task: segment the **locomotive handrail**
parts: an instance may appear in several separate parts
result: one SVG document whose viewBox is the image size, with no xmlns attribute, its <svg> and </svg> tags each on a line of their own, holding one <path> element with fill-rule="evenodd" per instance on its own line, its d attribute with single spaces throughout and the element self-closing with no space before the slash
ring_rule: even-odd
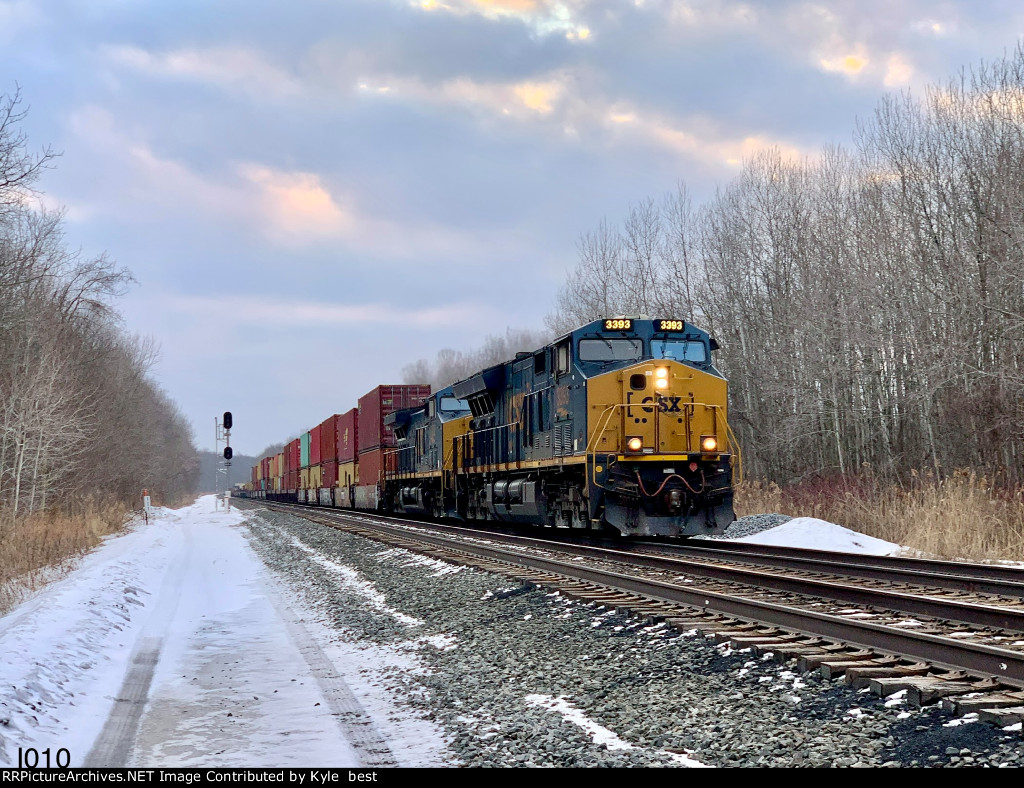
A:
<svg viewBox="0 0 1024 788">
<path fill-rule="evenodd" d="M 636 403 L 626 403 L 611 404 L 602 411 L 597 422 L 599 429 L 595 429 L 586 449 L 587 464 L 590 468 L 591 479 L 593 484 L 602 489 L 609 489 L 597 481 L 596 460 L 596 443 L 607 428 L 613 414 L 619 408 L 635 407 Z M 731 453 L 737 458 L 737 473 L 740 482 L 742 478 L 742 459 L 740 453 L 739 444 L 728 422 L 727 418 L 723 418 L 729 442 L 730 452 L 721 452 L 722 454 Z M 721 411 L 723 406 L 697 402 L 682 403 L 683 407 L 692 408 L 700 406 L 716 411 Z M 614 453 L 619 453 L 620 449 L 616 448 Z M 592 454 L 594 461 L 590 462 Z M 687 453 L 695 453 L 688 450 Z"/>
<path fill-rule="evenodd" d="M 599 436 L 603 435 L 611 418 L 611 416 L 620 405 L 613 404 L 605 408 L 600 417 L 598 423 L 601 429 L 595 429 L 592 436 L 592 440 L 595 444 Z M 592 475 L 592 483 L 596 486 L 602 489 L 608 489 L 597 481 L 596 474 L 596 450 L 592 451 L 590 442 L 589 440 L 586 450 L 587 465 Z M 594 461 L 591 463 L 591 454 L 594 454 Z"/>
<path fill-rule="evenodd" d="M 724 419 L 727 433 L 730 443 L 730 448 L 733 454 L 736 458 L 736 477 L 733 481 L 734 485 L 743 482 L 742 461 L 742 457 L 739 443 L 727 419 Z"/>
<path fill-rule="evenodd" d="M 483 433 L 504 430 L 508 432 L 506 439 L 510 447 L 512 444 L 512 429 L 522 432 L 522 425 L 517 422 L 513 422 L 506 424 L 501 424 L 491 427 L 478 430 L 471 430 L 460 435 L 454 436 L 454 440 L 463 439 L 473 437 L 475 446 L 475 438 Z M 514 462 L 518 463 L 522 462 L 521 449 L 518 440 L 515 444 L 516 448 L 516 460 L 494 460 L 494 463 L 505 463 Z"/>
</svg>

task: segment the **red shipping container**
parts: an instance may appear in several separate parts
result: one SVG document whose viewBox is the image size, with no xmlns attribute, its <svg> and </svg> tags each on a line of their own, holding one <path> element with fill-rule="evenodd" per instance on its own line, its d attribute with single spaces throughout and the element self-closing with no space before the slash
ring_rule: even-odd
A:
<svg viewBox="0 0 1024 788">
<path fill-rule="evenodd" d="M 384 472 L 394 472 L 396 465 L 396 450 L 385 448 L 378 448 L 361 452 L 358 456 L 358 477 L 360 486 L 378 484 L 384 481 L 383 476 Z"/>
<path fill-rule="evenodd" d="M 358 434 L 357 430 L 358 418 L 358 409 L 354 408 L 338 417 L 337 432 L 337 460 L 342 463 L 353 461 L 358 453 Z"/>
<path fill-rule="evenodd" d="M 257 466 L 253 466 L 251 470 L 251 480 L 253 489 L 258 489 L 258 471 Z"/>
<path fill-rule="evenodd" d="M 331 461 L 337 462 L 337 426 L 340 415 L 334 414 L 320 424 L 320 458 L 321 464 Z"/>
<path fill-rule="evenodd" d="M 393 430 L 383 424 L 384 417 L 397 410 L 419 405 L 431 394 L 429 385 L 412 384 L 414 385 L 387 385 L 378 387 L 359 399 L 358 432 L 360 450 L 368 450 L 382 446 L 393 447 L 397 445 Z"/>
<path fill-rule="evenodd" d="M 317 425 L 310 430 L 310 446 L 309 450 L 310 454 L 309 461 L 310 466 L 321 464 L 321 426 Z"/>
<path fill-rule="evenodd" d="M 360 486 L 375 485 L 380 481 L 382 466 L 383 450 L 378 448 L 363 452 L 358 455 L 358 477 Z"/>
<path fill-rule="evenodd" d="M 300 466 L 301 442 L 299 438 L 295 438 L 292 442 L 288 444 L 288 470 L 298 470 Z M 296 487 L 291 487 L 288 489 L 296 489 Z"/>
<path fill-rule="evenodd" d="M 336 460 L 329 460 L 321 463 L 322 476 L 321 487 L 325 488 L 334 487 L 337 481 L 338 469 L 338 464 Z"/>
</svg>

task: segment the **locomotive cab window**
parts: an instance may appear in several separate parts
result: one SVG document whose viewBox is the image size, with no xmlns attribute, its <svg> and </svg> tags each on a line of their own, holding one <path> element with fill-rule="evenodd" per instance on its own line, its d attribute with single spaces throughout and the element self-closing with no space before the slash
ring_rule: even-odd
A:
<svg viewBox="0 0 1024 788">
<path fill-rule="evenodd" d="M 602 339 L 584 339 L 579 341 L 579 357 L 581 361 L 633 361 L 640 360 L 643 356 L 643 344 L 642 339 L 626 338 Z"/>
<path fill-rule="evenodd" d="M 465 400 L 460 400 L 454 397 L 440 397 L 440 412 L 454 412 L 468 410 L 470 409 L 468 404 Z"/>
<path fill-rule="evenodd" d="M 570 369 L 570 345 L 568 340 L 558 345 L 556 349 L 556 357 L 557 363 L 556 370 L 558 375 L 568 374 Z"/>
<path fill-rule="evenodd" d="M 652 342 L 652 357 L 700 363 L 708 361 L 705 342 L 698 340 L 666 339 L 654 338 Z"/>
</svg>

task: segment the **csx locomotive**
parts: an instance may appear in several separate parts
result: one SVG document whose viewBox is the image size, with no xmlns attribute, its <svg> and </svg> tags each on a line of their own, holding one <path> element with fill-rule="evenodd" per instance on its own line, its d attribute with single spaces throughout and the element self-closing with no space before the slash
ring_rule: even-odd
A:
<svg viewBox="0 0 1024 788">
<path fill-rule="evenodd" d="M 467 521 L 502 521 L 581 529 L 612 528 L 624 535 L 684 536 L 721 533 L 734 519 L 732 479 L 735 444 L 727 422 L 727 382 L 713 364 L 711 354 L 718 346 L 708 333 L 682 320 L 620 317 L 591 322 L 537 350 L 484 370 L 432 394 L 422 386 L 381 386 L 360 400 L 360 408 L 332 417 L 253 469 L 253 481 L 247 494 L 254 497 L 347 508 L 369 509 Z"/>
<path fill-rule="evenodd" d="M 592 322 L 531 353 L 519 353 L 514 360 L 493 366 L 434 394 L 420 407 L 396 411 L 384 420 L 394 427 L 399 443 L 385 467 L 382 499 L 387 510 L 472 521 L 495 520 L 573 528 L 613 528 L 624 535 L 683 536 L 720 533 L 733 521 L 732 452 L 727 416 L 727 382 L 710 360 L 717 343 L 706 332 L 681 320 L 620 317 Z"/>
</svg>

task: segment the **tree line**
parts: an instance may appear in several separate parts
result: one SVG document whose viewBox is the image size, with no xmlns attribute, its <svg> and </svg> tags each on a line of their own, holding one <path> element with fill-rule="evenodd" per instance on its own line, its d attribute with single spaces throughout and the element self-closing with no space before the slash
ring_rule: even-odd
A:
<svg viewBox="0 0 1024 788">
<path fill-rule="evenodd" d="M 403 367 L 401 375 L 404 383 L 415 384 L 429 384 L 436 391 L 488 367 L 514 358 L 517 352 L 534 350 L 544 345 L 549 340 L 550 332 L 507 328 L 504 336 L 488 335 L 480 347 L 468 351 L 446 348 L 440 350 L 433 361 L 422 358 Z"/>
<path fill-rule="evenodd" d="M 20 94 L 0 95 L 0 392 L 0 524 L 54 508 L 73 509 L 80 501 L 103 499 L 135 503 L 144 487 L 165 500 L 193 491 L 198 464 L 190 426 L 169 397 L 146 375 L 157 354 L 152 343 L 126 333 L 114 305 L 132 281 L 130 271 L 104 256 L 88 257 L 69 246 L 64 236 L 62 212 L 39 208 L 38 179 L 56 158 L 49 148 L 33 154 L 21 124 L 25 116 Z"/>
<path fill-rule="evenodd" d="M 716 361 L 731 382 L 730 420 L 741 444 L 748 475 L 787 483 L 818 474 L 859 472 L 866 467 L 894 478 L 925 468 L 941 475 L 965 467 L 997 475 L 1008 484 L 1020 484 L 1024 471 L 1024 50 L 1017 51 L 969 70 L 916 96 L 908 92 L 882 97 L 873 115 L 859 123 L 851 145 L 828 147 L 818 157 L 795 162 L 772 149 L 746 161 L 737 177 L 698 205 L 684 183 L 662 198 L 640 201 L 618 224 L 604 221 L 578 239 L 578 260 L 561 290 L 547 326 L 557 333 L 598 317 L 625 314 L 683 318 L 710 330 L 722 345 Z"/>
</svg>

